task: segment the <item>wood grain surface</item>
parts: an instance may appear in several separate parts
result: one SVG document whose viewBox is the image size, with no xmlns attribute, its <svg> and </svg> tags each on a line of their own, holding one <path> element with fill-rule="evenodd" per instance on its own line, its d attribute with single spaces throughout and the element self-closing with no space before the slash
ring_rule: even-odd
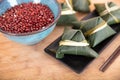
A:
<svg viewBox="0 0 120 80">
<path fill-rule="evenodd" d="M 16 43 L 8 39 L 2 34 L 0 32 L 0 80 L 120 80 L 120 56 L 116 59 L 114 63 L 110 66 L 108 70 L 103 73 L 104 72 L 99 71 L 100 66 L 101 66 L 120 44 L 120 35 L 118 35 L 116 39 L 101 53 L 99 57 L 92 62 L 81 74 L 77 74 L 71 70 L 63 64 L 53 58 L 45 53 L 44 50 L 45 46 L 46 47 L 53 41 L 61 35 L 63 31 L 63 27 L 59 27 L 57 26 L 51 34 L 46 38 L 40 42 L 40 43 L 33 46 L 27 46 Z M 106 2 L 106 0 L 92 0 L 91 11 L 95 9 L 94 8 L 93 3 L 100 2 Z M 80 13 L 76 15 L 80 19 L 87 15 L 88 14 Z M 113 1 L 119 5 L 120 5 L 120 0 L 111 0 L 112 1 Z"/>
</svg>

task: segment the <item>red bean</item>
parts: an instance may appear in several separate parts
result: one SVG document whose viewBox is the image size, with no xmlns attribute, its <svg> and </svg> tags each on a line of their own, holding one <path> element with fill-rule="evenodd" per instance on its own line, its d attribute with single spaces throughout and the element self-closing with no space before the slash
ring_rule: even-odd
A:
<svg viewBox="0 0 120 80">
<path fill-rule="evenodd" d="M 37 4 L 31 2 L 29 3 L 23 3 L 14 7 L 11 8 L 7 10 L 4 14 L 0 16 L 0 28 L 3 30 L 8 32 L 17 34 L 18 33 L 26 33 L 41 30 L 39 29 L 43 29 L 54 21 L 54 16 L 52 12 L 48 6 L 47 5 L 39 4 L 41 3 Z"/>
</svg>

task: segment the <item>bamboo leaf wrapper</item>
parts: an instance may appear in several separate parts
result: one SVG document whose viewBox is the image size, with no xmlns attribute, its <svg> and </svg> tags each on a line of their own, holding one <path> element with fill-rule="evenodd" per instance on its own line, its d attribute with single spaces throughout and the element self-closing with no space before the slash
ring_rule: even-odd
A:
<svg viewBox="0 0 120 80">
<path fill-rule="evenodd" d="M 89 45 L 86 40 L 82 32 L 79 30 L 70 29 L 70 30 L 65 31 L 62 37 L 62 41 L 61 39 L 62 42 L 67 42 L 67 44 L 63 43 L 64 44 L 60 45 L 56 53 L 56 58 L 63 58 L 64 56 L 64 54 L 71 55 L 80 55 L 90 57 L 97 57 L 98 55 L 94 50 L 89 47 Z M 78 43 L 79 44 L 74 44 L 74 43 Z"/>
<path fill-rule="evenodd" d="M 76 15 L 75 17 L 76 12 L 68 6 L 70 4 L 64 3 L 62 4 L 61 5 L 62 9 L 61 16 L 58 21 L 57 24 L 59 26 L 68 26 L 73 25 L 71 23 L 75 21 L 77 21 Z"/>
<path fill-rule="evenodd" d="M 81 12 L 90 12 L 90 7 L 89 9 L 90 4 L 90 0 L 72 0 L 73 9 L 76 11 Z"/>
<path fill-rule="evenodd" d="M 86 38 L 92 47 L 94 47 L 100 43 L 104 40 L 113 35 L 116 33 L 101 17 L 96 17 L 94 18 L 90 18 L 92 19 L 85 20 L 81 22 L 81 27 L 80 27 L 84 34 Z"/>
<path fill-rule="evenodd" d="M 119 6 L 112 2 L 108 2 L 106 3 L 96 3 L 95 6 L 96 10 L 101 17 L 110 25 L 118 23 L 120 23 L 120 6 Z"/>
</svg>

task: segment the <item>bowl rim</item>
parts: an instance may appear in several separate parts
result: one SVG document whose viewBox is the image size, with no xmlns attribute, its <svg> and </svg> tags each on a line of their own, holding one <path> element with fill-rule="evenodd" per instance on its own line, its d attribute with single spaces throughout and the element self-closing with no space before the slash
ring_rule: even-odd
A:
<svg viewBox="0 0 120 80">
<path fill-rule="evenodd" d="M 54 21 L 43 29 L 36 31 L 25 33 L 18 33 L 18 34 L 7 32 L 1 29 L 0 28 L 0 32 L 1 32 L 7 35 L 14 36 L 22 36 L 33 35 L 44 31 L 52 27 L 53 27 L 54 24 L 57 23 L 58 19 L 60 18 L 61 12 L 61 7 L 57 0 L 54 0 L 55 2 L 58 6 L 58 14 Z"/>
</svg>

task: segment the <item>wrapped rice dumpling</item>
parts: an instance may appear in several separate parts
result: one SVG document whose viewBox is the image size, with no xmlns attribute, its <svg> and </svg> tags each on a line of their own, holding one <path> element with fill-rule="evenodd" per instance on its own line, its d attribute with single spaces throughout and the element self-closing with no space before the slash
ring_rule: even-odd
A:
<svg viewBox="0 0 120 80">
<path fill-rule="evenodd" d="M 90 7 L 89 9 L 90 1 L 88 0 L 68 0 L 72 2 L 72 5 L 74 10 L 80 12 L 90 12 Z"/>
<path fill-rule="evenodd" d="M 116 5 L 116 4 L 112 2 L 107 2 L 109 3 L 101 3 L 95 4 L 96 10 L 99 14 L 109 25 L 113 24 L 120 23 L 120 7 Z"/>
<path fill-rule="evenodd" d="M 64 54 L 73 55 L 80 55 L 90 57 L 97 57 L 98 55 L 94 50 L 89 47 L 89 45 L 86 40 L 84 36 L 83 37 L 83 33 L 79 30 L 70 29 L 66 31 L 65 31 L 62 37 L 62 39 L 59 44 L 59 47 L 56 53 L 56 58 L 63 58 L 64 56 Z"/>
<path fill-rule="evenodd" d="M 71 24 L 71 22 L 76 21 L 77 21 L 77 19 L 75 15 L 77 13 L 70 7 L 72 6 L 68 4 L 70 3 L 64 3 L 62 4 L 61 5 L 62 9 L 61 16 L 58 21 L 57 24 L 59 26 L 70 26 Z"/>
<path fill-rule="evenodd" d="M 113 35 L 116 33 L 113 29 L 109 26 L 108 25 L 101 17 L 94 17 L 96 18 L 92 18 L 81 22 L 81 27 L 80 27 L 84 34 L 86 38 L 92 47 L 94 47 L 100 43 L 104 40 Z"/>
</svg>

